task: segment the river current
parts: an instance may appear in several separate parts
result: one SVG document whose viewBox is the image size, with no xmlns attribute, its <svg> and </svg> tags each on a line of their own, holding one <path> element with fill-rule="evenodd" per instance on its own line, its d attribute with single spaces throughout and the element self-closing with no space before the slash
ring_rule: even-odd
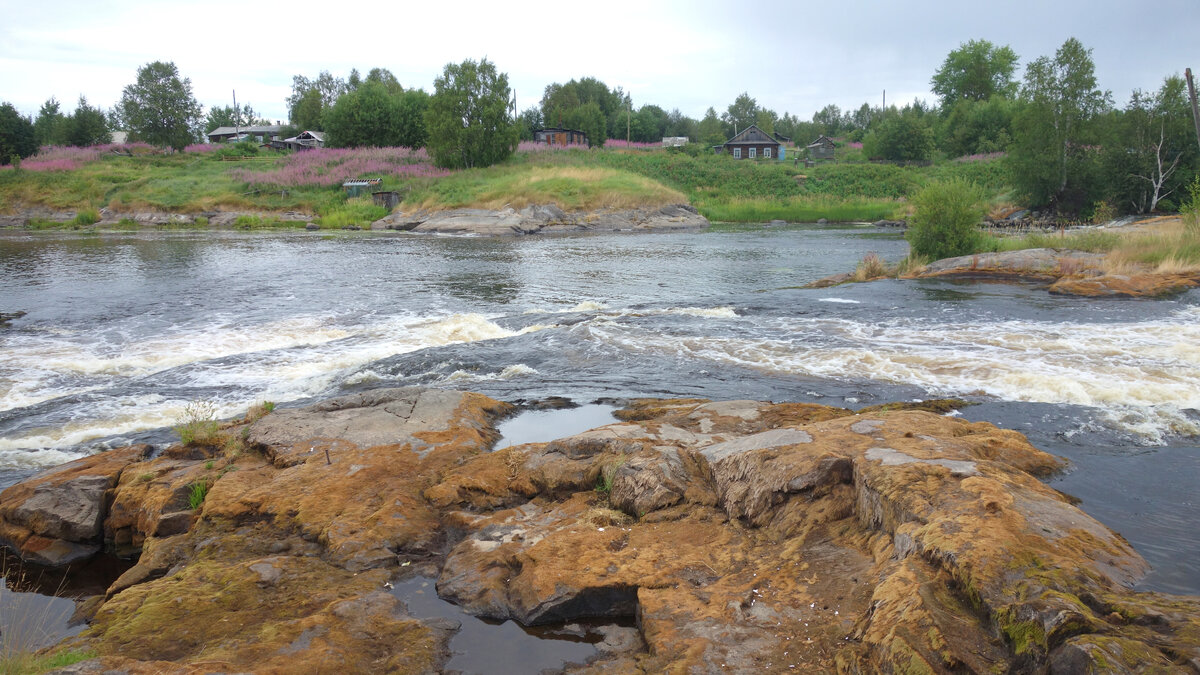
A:
<svg viewBox="0 0 1200 675">
<path fill-rule="evenodd" d="M 953 396 L 974 402 L 958 414 L 1021 431 L 1038 447 L 1070 459 L 1071 469 L 1049 482 L 1082 500 L 1082 508 L 1126 536 L 1154 567 L 1143 588 L 1200 594 L 1200 326 L 1200 291 L 1169 300 L 1117 301 L 1056 297 L 1033 285 L 889 280 L 820 290 L 799 287 L 824 275 L 849 270 L 868 252 L 895 262 L 908 252 L 902 237 L 867 227 L 758 226 L 685 233 L 576 235 L 520 238 L 424 237 L 392 233 L 248 233 L 224 231 L 0 234 L 0 312 L 27 312 L 0 330 L 0 488 L 47 466 L 132 441 L 167 443 L 190 402 L 210 401 L 220 416 L 234 416 L 260 400 L 288 406 L 365 388 L 416 384 L 472 390 L 516 403 L 558 395 L 582 404 L 647 395 L 806 401 L 854 408 L 888 401 Z"/>
</svg>

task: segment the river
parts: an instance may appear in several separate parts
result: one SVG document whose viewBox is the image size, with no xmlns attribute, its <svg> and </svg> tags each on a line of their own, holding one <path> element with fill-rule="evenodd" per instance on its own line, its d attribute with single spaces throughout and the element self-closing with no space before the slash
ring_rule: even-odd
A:
<svg viewBox="0 0 1200 675">
<path fill-rule="evenodd" d="M 1072 467 L 1049 483 L 1081 499 L 1083 508 L 1127 537 L 1155 568 L 1142 588 L 1200 594 L 1200 497 L 1200 291 L 1169 300 L 1119 301 L 1055 297 L 1032 285 L 890 280 L 814 291 L 800 285 L 849 268 L 870 251 L 895 262 L 908 251 L 902 237 L 868 227 L 756 226 L 681 233 L 573 235 L 503 239 L 375 233 L 185 231 L 101 233 L 0 233 L 0 312 L 27 312 L 0 330 L 0 487 L 45 467 L 130 441 L 167 443 L 190 402 L 210 401 L 221 416 L 234 416 L 260 400 L 287 406 L 364 388 L 415 384 L 473 390 L 516 403 L 560 395 L 582 404 L 647 395 L 806 401 L 854 408 L 886 401 L 955 396 L 974 402 L 959 414 L 1024 432 L 1036 446 L 1069 459 Z"/>
</svg>

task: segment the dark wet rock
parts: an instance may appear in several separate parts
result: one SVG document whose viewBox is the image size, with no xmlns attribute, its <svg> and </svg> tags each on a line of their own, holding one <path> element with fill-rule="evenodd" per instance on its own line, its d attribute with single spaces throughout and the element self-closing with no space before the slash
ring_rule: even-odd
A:
<svg viewBox="0 0 1200 675">
<path fill-rule="evenodd" d="M 60 566 L 91 557 L 101 549 L 103 525 L 109 506 L 109 490 L 115 486 L 127 466 L 149 455 L 150 446 L 139 445 L 89 456 L 42 472 L 0 493 L 0 543 L 18 552 L 27 561 L 50 566 Z"/>
</svg>

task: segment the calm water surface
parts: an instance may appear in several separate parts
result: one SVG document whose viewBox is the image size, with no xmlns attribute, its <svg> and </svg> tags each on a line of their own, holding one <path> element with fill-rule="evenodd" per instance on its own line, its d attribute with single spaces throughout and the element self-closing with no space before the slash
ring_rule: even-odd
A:
<svg viewBox="0 0 1200 675">
<path fill-rule="evenodd" d="M 868 228 L 789 227 L 663 234 L 615 234 L 506 239 L 367 234 L 193 232 L 85 234 L 0 234 L 0 312 L 28 312 L 0 332 L 0 485 L 82 454 L 132 441 L 168 442 L 189 401 L 208 400 L 228 417 L 263 399 L 289 406 L 362 388 L 418 384 L 474 390 L 513 402 L 561 395 L 580 403 L 631 396 L 688 396 L 806 401 L 855 407 L 887 401 L 953 395 L 979 402 L 961 414 L 1022 431 L 1039 447 L 1071 459 L 1072 469 L 1052 484 L 1081 498 L 1085 509 L 1122 533 L 1156 566 L 1145 587 L 1200 594 L 1200 508 L 1195 493 L 1200 470 L 1200 292 L 1165 301 L 1101 301 L 1054 297 L 1033 286 L 894 280 L 817 291 L 798 286 L 848 268 L 870 251 L 894 262 L 907 253 L 903 239 Z"/>
</svg>

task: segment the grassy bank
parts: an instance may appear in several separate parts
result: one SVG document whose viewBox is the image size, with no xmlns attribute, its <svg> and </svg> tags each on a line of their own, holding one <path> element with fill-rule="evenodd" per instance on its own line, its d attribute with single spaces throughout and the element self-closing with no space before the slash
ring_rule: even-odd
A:
<svg viewBox="0 0 1200 675">
<path fill-rule="evenodd" d="M 386 213 L 366 200 L 345 195 L 339 186 L 345 179 L 375 177 L 383 182 L 370 190 L 399 191 L 404 197 L 404 208 L 519 207 L 534 203 L 555 203 L 567 210 L 641 207 L 688 201 L 712 221 L 762 222 L 771 220 L 853 222 L 905 217 L 908 197 L 931 180 L 963 175 L 983 186 L 997 199 L 1007 191 L 1000 162 L 944 163 L 929 167 L 902 167 L 864 163 L 821 164 L 808 169 L 791 161 L 766 160 L 744 161 L 706 151 L 587 149 L 524 151 L 497 167 L 451 173 L 432 166 L 424 152 L 397 148 L 341 150 L 279 154 L 254 149 L 257 155 L 233 161 L 229 149 L 202 145 L 181 153 L 160 154 L 147 146 L 106 146 L 102 149 L 60 148 L 26 161 L 21 170 L 0 170 L 0 212 L 37 206 L 60 211 L 97 211 L 103 208 L 119 213 L 153 211 L 194 214 L 220 210 L 297 211 L 314 215 L 322 227 L 362 226 Z M 273 221 L 268 217 L 251 226 L 269 226 Z"/>
<path fill-rule="evenodd" d="M 652 207 L 687 202 L 683 194 L 647 177 L 616 169 L 582 166 L 541 166 L 522 164 L 507 164 L 478 170 L 465 171 L 414 186 L 404 200 L 402 208 L 406 210 L 428 209 L 433 210 L 468 207 L 485 209 L 522 208 L 530 205 L 554 203 L 566 211 Z"/>
</svg>

